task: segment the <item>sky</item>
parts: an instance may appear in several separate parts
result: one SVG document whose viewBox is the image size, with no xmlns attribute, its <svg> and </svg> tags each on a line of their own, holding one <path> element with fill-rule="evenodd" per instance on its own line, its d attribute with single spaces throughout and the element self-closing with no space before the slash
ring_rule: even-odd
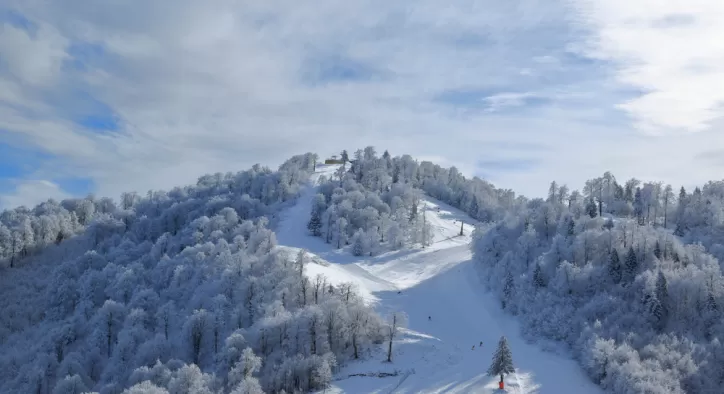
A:
<svg viewBox="0 0 724 394">
<path fill-rule="evenodd" d="M 445 166 L 455 166 L 467 176 L 478 176 L 527 196 L 544 196 L 552 179 L 576 189 L 609 169 L 621 182 L 631 177 L 689 187 L 722 178 L 724 159 L 724 2 L 717 0 L 475 0 L 445 1 L 317 0 L 311 3 L 287 0 L 152 1 L 130 0 L 89 1 L 5 0 L 0 5 L 0 209 L 89 194 L 118 198 L 123 191 L 163 190 L 194 183 L 201 174 L 244 170 L 257 162 L 275 168 L 291 155 L 312 151 L 323 157 L 372 145 L 394 155 L 407 154 Z"/>
</svg>

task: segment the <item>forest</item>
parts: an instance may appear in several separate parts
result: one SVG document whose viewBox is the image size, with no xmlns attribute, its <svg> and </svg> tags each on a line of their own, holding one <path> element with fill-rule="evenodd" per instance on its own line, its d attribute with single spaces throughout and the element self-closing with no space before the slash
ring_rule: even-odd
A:
<svg viewBox="0 0 724 394">
<path fill-rule="evenodd" d="M 349 284 L 333 286 L 322 277 L 309 279 L 301 273 L 311 259 L 303 250 L 291 257 L 278 249 L 272 226 L 277 213 L 291 203 L 315 166 L 316 154 L 295 156 L 275 171 L 259 166 L 234 174 L 217 174 L 200 177 L 196 186 L 148 193 L 145 199 L 132 193 L 122 195 L 119 207 L 109 198 L 45 202 L 30 210 L 23 207 L 2 213 L 0 248 L 3 266 L 0 282 L 4 307 L 0 319 L 0 392 L 74 394 L 93 391 L 99 393 L 290 393 L 327 387 L 336 368 L 351 359 L 363 357 L 372 347 L 383 342 L 386 324 L 366 305 Z"/>
<path fill-rule="evenodd" d="M 45 202 L 31 209 L 21 207 L 0 213 L 0 287 L 4 295 L 0 319 L 0 391 L 36 393 L 288 393 L 328 387 L 335 370 L 351 360 L 362 358 L 385 340 L 390 327 L 356 295 L 352 284 L 330 285 L 324 277 L 308 278 L 301 273 L 310 260 L 304 251 L 292 256 L 277 248 L 274 230 L 282 210 L 293 204 L 315 168 L 318 156 L 309 153 L 291 158 L 275 171 L 257 164 L 247 171 L 202 176 L 195 186 L 122 195 L 119 202 L 93 197 Z M 478 224 L 471 247 L 481 278 L 505 311 L 519 318 L 526 337 L 553 351 L 570 352 L 594 381 L 612 393 L 715 393 L 724 383 L 724 344 L 722 262 L 724 258 L 724 181 L 714 181 L 690 191 L 660 183 L 632 179 L 619 181 L 610 172 L 589 180 L 578 191 L 552 181 L 546 198 L 526 198 L 476 177 L 465 177 L 454 167 L 446 168 L 405 155 L 393 157 L 370 146 L 352 153 L 342 152 L 343 166 L 329 179 L 322 178 L 307 223 L 308 234 L 360 257 L 408 247 L 426 247 L 432 238 L 423 207 L 428 196 L 465 211 Z"/>
<path fill-rule="evenodd" d="M 524 198 L 476 177 L 464 178 L 455 167 L 446 169 L 429 162 L 417 162 L 409 156 L 392 157 L 386 152 L 379 158 L 373 146 L 357 151 L 336 180 L 328 180 L 312 209 L 311 224 L 318 215 L 322 224 L 316 234 L 337 245 L 349 239 L 353 253 L 362 245 L 372 245 L 371 254 L 412 244 L 424 245 L 424 220 L 415 214 L 422 193 L 462 209 L 483 224 L 476 228 L 471 250 L 487 288 L 497 294 L 503 309 L 521 320 L 526 337 L 554 351 L 563 346 L 582 366 L 593 380 L 612 393 L 719 393 L 724 382 L 724 347 L 719 340 L 724 335 L 722 262 L 724 258 L 724 181 L 712 181 L 690 192 L 657 182 L 643 182 L 635 178 L 620 182 L 609 172 L 586 182 L 579 191 L 552 181 L 546 198 Z M 408 216 L 395 214 L 399 204 L 407 207 Z"/>
<path fill-rule="evenodd" d="M 467 212 L 476 220 L 490 222 L 502 219 L 505 214 L 521 204 L 511 191 L 501 190 L 478 178 L 468 180 L 454 168 L 444 169 L 429 162 L 418 163 L 409 154 L 394 158 L 386 151 L 379 157 L 374 147 L 370 146 L 362 150 L 357 150 L 351 160 L 346 150 L 341 156 L 345 162 L 331 179 L 320 179 L 319 193 L 313 201 L 308 226 L 311 235 L 322 237 L 328 243 L 339 249 L 350 244 L 350 252 L 357 256 L 367 256 L 411 246 L 427 247 L 433 238 L 430 224 L 426 221 L 423 196 L 427 195 L 451 204 Z"/>
</svg>

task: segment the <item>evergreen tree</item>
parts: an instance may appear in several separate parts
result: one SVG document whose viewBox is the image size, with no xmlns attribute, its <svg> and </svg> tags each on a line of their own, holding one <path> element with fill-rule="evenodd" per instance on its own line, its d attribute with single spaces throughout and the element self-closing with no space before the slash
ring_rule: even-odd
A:
<svg viewBox="0 0 724 394">
<path fill-rule="evenodd" d="M 711 312 L 715 312 L 718 311 L 718 308 L 716 300 L 714 297 L 713 293 L 709 290 L 707 297 L 706 306 L 707 310 Z"/>
<path fill-rule="evenodd" d="M 471 202 L 469 207 L 468 212 L 473 218 L 479 218 L 478 214 L 479 208 L 479 204 L 477 198 L 473 198 Z"/>
<path fill-rule="evenodd" d="M 654 248 L 653 252 L 655 256 L 657 259 L 661 259 L 662 255 L 661 247 L 659 241 L 657 240 L 654 246 Z"/>
<path fill-rule="evenodd" d="M 718 306 L 714 295 L 711 290 L 709 290 L 707 296 L 704 307 L 704 311 L 703 315 L 706 332 L 707 339 L 711 339 L 713 336 L 717 335 L 715 328 L 717 324 L 721 322 L 721 318 L 718 311 Z"/>
<path fill-rule="evenodd" d="M 365 242 L 364 232 L 360 229 L 353 235 L 352 246 L 352 251 L 353 255 L 357 256 L 361 256 L 365 254 L 366 247 Z"/>
<path fill-rule="evenodd" d="M 633 247 L 629 247 L 625 262 L 625 271 L 628 279 L 631 280 L 636 276 L 638 269 L 638 260 L 635 252 Z"/>
<path fill-rule="evenodd" d="M 386 149 L 382 156 L 383 161 L 384 159 L 384 166 L 386 170 L 387 170 L 391 169 L 393 164 L 391 155 L 389 153 Z"/>
<path fill-rule="evenodd" d="M 642 196 L 641 188 L 637 187 L 636 189 L 633 206 L 634 206 L 634 213 L 637 219 L 639 225 L 644 225 L 644 204 Z"/>
<path fill-rule="evenodd" d="M 659 271 L 657 278 L 656 285 L 656 295 L 661 302 L 665 304 L 668 300 L 668 286 L 666 278 L 662 271 Z"/>
<path fill-rule="evenodd" d="M 687 193 L 683 185 L 680 189 L 676 213 L 676 227 L 675 234 L 678 236 L 683 236 L 684 230 L 686 229 L 685 216 L 686 211 L 688 203 L 688 198 Z"/>
<path fill-rule="evenodd" d="M 544 287 L 545 287 L 545 281 L 543 275 L 542 270 L 539 263 L 537 263 L 534 271 L 533 278 L 534 285 L 539 288 Z"/>
<path fill-rule="evenodd" d="M 598 214 L 598 209 L 595 202 L 593 198 L 589 198 L 586 205 L 586 212 L 591 218 L 595 218 Z"/>
<path fill-rule="evenodd" d="M 683 237 L 685 228 L 683 224 L 684 223 L 678 222 L 676 226 L 674 231 L 674 235 L 681 237 Z"/>
<path fill-rule="evenodd" d="M 549 188 L 548 195 L 546 201 L 550 203 L 554 203 L 557 202 L 558 198 L 557 199 L 558 186 L 556 182 L 552 181 Z"/>
<path fill-rule="evenodd" d="M 646 307 L 653 325 L 657 330 L 661 331 L 663 328 L 665 323 L 664 316 L 664 310 L 659 299 L 655 294 L 651 294 L 647 293 L 644 297 L 643 303 Z"/>
<path fill-rule="evenodd" d="M 662 319 L 664 321 L 668 317 L 669 305 L 668 286 L 666 278 L 662 271 L 659 271 L 657 278 L 656 285 L 655 293 L 661 307 Z"/>
<path fill-rule="evenodd" d="M 509 347 L 505 336 L 502 336 L 499 341 L 495 354 L 493 356 L 492 362 L 487 372 L 488 376 L 493 376 L 500 375 L 500 381 L 503 383 L 504 375 L 516 372 L 515 371 L 512 357 L 512 353 Z"/>
<path fill-rule="evenodd" d="M 314 210 L 308 223 L 307 226 L 313 236 L 322 236 L 322 225 L 321 216 L 318 210 Z"/>
<path fill-rule="evenodd" d="M 691 262 L 687 254 L 684 254 L 683 259 L 682 257 L 681 261 L 684 267 L 687 267 Z"/>
<path fill-rule="evenodd" d="M 510 301 L 513 295 L 514 287 L 514 282 L 513 277 L 511 271 L 507 272 L 504 286 L 503 291 L 503 296 L 502 307 L 506 309 L 507 302 Z"/>
<path fill-rule="evenodd" d="M 573 218 L 568 218 L 567 234 L 568 236 L 572 236 L 575 235 L 575 220 L 574 222 Z"/>
<path fill-rule="evenodd" d="M 617 250 L 613 249 L 610 254 L 610 258 L 608 270 L 609 270 L 609 275 L 613 281 L 613 282 L 617 284 L 621 282 L 622 276 L 622 268 Z"/>
</svg>

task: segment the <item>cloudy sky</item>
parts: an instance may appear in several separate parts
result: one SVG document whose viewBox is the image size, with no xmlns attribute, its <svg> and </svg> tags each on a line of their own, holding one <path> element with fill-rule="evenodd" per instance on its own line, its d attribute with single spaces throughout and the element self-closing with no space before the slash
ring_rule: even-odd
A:
<svg viewBox="0 0 724 394">
<path fill-rule="evenodd" d="M 244 170 L 256 162 L 274 167 L 293 154 L 314 151 L 324 156 L 369 145 L 430 160 L 531 196 L 542 195 L 552 179 L 579 189 L 585 180 L 611 170 L 620 179 L 632 177 L 689 186 L 724 177 L 724 2 L 717 0 L 539 0 L 381 1 L 142 0 L 4 0 L 0 6 L 0 207 L 31 206 L 47 198 L 93 194 L 117 198 L 122 191 L 160 189 L 192 183 L 203 173 Z"/>
</svg>

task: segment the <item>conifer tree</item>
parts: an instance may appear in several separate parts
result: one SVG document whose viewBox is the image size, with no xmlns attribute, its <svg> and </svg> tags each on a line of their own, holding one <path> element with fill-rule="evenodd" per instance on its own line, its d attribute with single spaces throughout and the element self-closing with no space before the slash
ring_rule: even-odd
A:
<svg viewBox="0 0 724 394">
<path fill-rule="evenodd" d="M 506 309 L 507 302 L 512 298 L 514 289 L 514 281 L 511 272 L 508 272 L 506 276 L 505 282 L 503 290 L 503 296 L 502 307 Z"/>
<path fill-rule="evenodd" d="M 539 288 L 544 287 L 545 287 L 545 282 L 540 265 L 541 264 L 537 263 L 534 272 L 533 277 L 534 285 Z"/>
<path fill-rule="evenodd" d="M 572 219 L 574 218 L 569 218 L 568 221 L 567 234 L 568 236 L 572 236 L 575 235 L 575 221 Z"/>
<path fill-rule="evenodd" d="M 648 311 L 653 324 L 656 329 L 660 331 L 664 326 L 664 310 L 658 297 L 654 294 L 646 294 L 644 297 L 644 304 Z"/>
<path fill-rule="evenodd" d="M 513 367 L 512 353 L 509 347 L 505 336 L 502 336 L 499 341 L 495 354 L 493 356 L 492 362 L 487 372 L 489 376 L 493 376 L 500 375 L 500 381 L 503 382 L 504 376 L 511 373 L 515 372 L 514 365 Z"/>
<path fill-rule="evenodd" d="M 718 306 L 713 294 L 710 290 L 707 295 L 706 306 L 707 310 L 711 312 L 715 312 L 718 311 Z"/>
<path fill-rule="evenodd" d="M 595 218 L 598 214 L 598 210 L 595 202 L 593 198 L 590 198 L 587 203 L 586 206 L 586 212 L 591 218 Z"/>
<path fill-rule="evenodd" d="M 318 210 L 314 210 L 308 223 L 307 227 L 310 231 L 312 235 L 317 236 L 321 236 L 322 234 L 321 230 L 322 226 L 322 221 Z"/>
<path fill-rule="evenodd" d="M 609 275 L 613 281 L 613 282 L 617 284 L 621 282 L 622 276 L 622 268 L 617 250 L 613 249 L 611 253 L 608 270 L 609 270 Z"/>
<path fill-rule="evenodd" d="M 636 276 L 638 269 L 638 260 L 635 252 L 633 247 L 629 247 L 625 262 L 625 268 L 627 277 L 630 281 Z"/>
<path fill-rule="evenodd" d="M 666 278 L 661 270 L 659 272 L 657 277 L 656 286 L 656 294 L 659 299 L 662 303 L 666 303 L 668 299 L 668 286 Z"/>
<path fill-rule="evenodd" d="M 684 231 L 685 229 L 683 224 L 681 223 L 677 223 L 677 224 L 674 231 L 674 235 L 681 237 L 684 236 Z"/>
<path fill-rule="evenodd" d="M 645 221 L 644 218 L 644 205 L 641 187 L 637 187 L 636 189 L 633 206 L 635 215 L 638 221 L 638 225 L 643 225 Z"/>
<path fill-rule="evenodd" d="M 365 244 L 364 234 L 361 229 L 354 234 L 353 239 L 352 251 L 353 255 L 357 256 L 361 256 L 365 254 L 366 245 Z"/>
<path fill-rule="evenodd" d="M 669 305 L 668 286 L 666 278 L 661 270 L 659 272 L 657 277 L 656 286 L 656 296 L 660 304 L 661 308 L 662 320 L 666 320 L 668 316 L 669 309 Z"/>
<path fill-rule="evenodd" d="M 661 259 L 662 253 L 660 244 L 658 240 L 657 240 L 654 246 L 654 248 L 653 252 L 655 256 L 657 259 Z"/>
</svg>

